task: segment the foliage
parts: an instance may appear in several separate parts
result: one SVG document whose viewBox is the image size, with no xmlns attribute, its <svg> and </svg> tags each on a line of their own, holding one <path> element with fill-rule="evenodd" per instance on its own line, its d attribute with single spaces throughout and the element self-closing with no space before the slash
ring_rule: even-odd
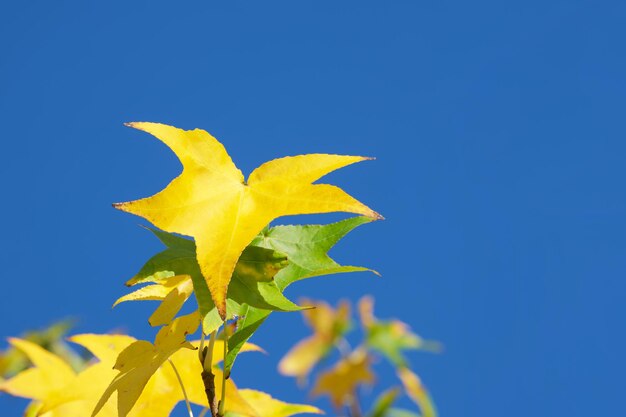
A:
<svg viewBox="0 0 626 417">
<path fill-rule="evenodd" d="M 203 407 L 200 416 L 225 417 L 286 417 L 301 413 L 321 413 L 315 406 L 285 403 L 255 389 L 239 389 L 230 377 L 239 352 L 261 350 L 248 341 L 273 312 L 301 311 L 313 334 L 296 345 L 280 362 L 279 371 L 303 381 L 336 346 L 342 349 L 342 358 L 331 368 L 319 374 L 312 392 L 317 395 L 329 395 L 335 407 L 349 406 L 353 417 L 361 416 L 356 397 L 358 387 L 375 382 L 372 366 L 375 351 L 391 360 L 408 396 L 416 402 L 425 417 L 436 416 L 434 405 L 418 377 L 409 368 L 403 352 L 409 349 L 437 349 L 439 345 L 422 340 L 399 321 L 378 321 L 373 315 L 373 300 L 366 298 L 358 304 L 365 341 L 353 350 L 346 348 L 345 334 L 352 329 L 350 306 L 345 302 L 334 308 L 323 302 L 303 300 L 299 306 L 284 295 L 285 288 L 299 280 L 336 273 L 374 271 L 365 267 L 340 265 L 328 256 L 328 251 L 352 229 L 383 217 L 336 186 L 313 183 L 332 171 L 370 158 L 354 156 L 315 154 L 286 157 L 267 162 L 253 171 L 246 181 L 220 143 L 204 130 L 187 131 L 160 124 L 139 122 L 128 125 L 152 134 L 171 148 L 183 164 L 183 171 L 163 191 L 143 199 L 113 205 L 117 208 L 144 217 L 158 228 L 147 227 L 166 247 L 149 259 L 136 275 L 125 284 L 136 289 L 116 300 L 114 306 L 124 302 L 151 300 L 160 302 L 148 320 L 151 326 L 160 327 L 153 343 L 118 334 L 106 335 L 86 334 L 73 336 L 69 340 L 90 352 L 92 356 L 79 356 L 61 340 L 66 328 L 57 326 L 39 338 L 10 339 L 11 348 L 0 359 L 1 391 L 33 400 L 24 415 L 50 417 L 125 416 L 166 417 L 183 400 L 191 417 L 194 405 Z M 326 225 L 270 226 L 270 222 L 283 215 L 344 212 L 362 215 Z M 392 417 L 409 411 L 392 408 L 399 391 L 395 389 L 384 393 L 369 414 L 373 417 Z M 178 315 L 193 293 L 198 308 L 190 314 Z M 200 340 L 187 340 L 200 329 Z M 25 369 L 26 357 L 33 366 Z"/>
<path fill-rule="evenodd" d="M 373 368 L 376 354 L 382 355 L 394 367 L 407 395 L 419 408 L 423 417 L 433 417 L 437 415 L 434 405 L 429 394 L 417 375 L 409 369 L 408 362 L 402 354 L 407 350 L 421 350 L 438 351 L 442 348 L 438 342 L 424 340 L 410 330 L 409 326 L 398 320 L 381 321 L 375 318 L 373 312 L 373 299 L 367 295 L 359 301 L 360 320 L 363 333 L 363 341 L 352 350 L 345 338 L 351 329 L 350 304 L 345 301 L 340 301 L 336 309 L 322 301 L 308 301 L 308 305 L 315 305 L 315 309 L 302 312 L 305 320 L 313 331 L 312 335 L 299 342 L 284 356 L 279 365 L 279 370 L 282 374 L 296 377 L 302 382 L 310 375 L 316 366 L 335 348 L 341 355 L 334 365 L 317 375 L 311 393 L 316 396 L 327 395 L 338 412 L 344 405 L 351 416 L 360 415 L 359 388 L 371 385 L 377 380 Z M 394 417 L 400 410 L 392 407 L 401 391 L 396 388 L 383 393 L 367 415 L 374 417 Z M 402 409 L 402 413 L 415 413 Z"/>
</svg>

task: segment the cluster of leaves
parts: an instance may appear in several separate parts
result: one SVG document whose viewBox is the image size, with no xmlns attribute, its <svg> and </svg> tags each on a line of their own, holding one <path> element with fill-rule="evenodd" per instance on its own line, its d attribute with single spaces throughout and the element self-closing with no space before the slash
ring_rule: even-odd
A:
<svg viewBox="0 0 626 417">
<path fill-rule="evenodd" d="M 364 386 L 372 385 L 376 378 L 372 367 L 377 355 L 383 356 L 393 366 L 407 396 L 412 399 L 419 408 L 420 414 L 393 406 L 401 392 L 400 388 L 392 388 L 381 394 L 366 417 L 436 417 L 436 410 L 428 392 L 417 375 L 411 370 L 403 352 L 407 350 L 420 350 L 437 352 L 442 348 L 438 342 L 423 339 L 411 331 L 408 325 L 398 320 L 378 320 L 373 313 L 373 298 L 363 296 L 358 305 L 363 340 L 357 347 L 351 348 L 346 338 L 347 333 L 353 328 L 350 303 L 342 300 L 335 309 L 323 301 L 313 301 L 307 300 L 307 304 L 314 305 L 315 309 L 303 311 L 305 322 L 312 330 L 312 334 L 299 342 L 285 355 L 279 364 L 279 371 L 284 375 L 296 377 L 300 384 L 304 384 L 317 365 L 335 349 L 339 352 L 339 360 L 329 368 L 317 373 L 311 392 L 315 396 L 324 395 L 329 396 L 333 405 L 339 412 L 344 408 L 351 417 L 362 416 L 359 400 L 359 390 Z"/>
<path fill-rule="evenodd" d="M 84 417 L 95 413 L 103 417 L 114 417 L 121 415 L 148 417 L 168 417 L 178 402 L 185 401 L 207 407 L 207 401 L 202 380 L 197 377 L 203 371 L 196 350 L 200 342 L 185 342 L 185 334 L 199 325 L 194 315 L 182 316 L 160 330 L 154 344 L 123 335 L 82 334 L 73 336 L 68 340 L 83 347 L 92 353 L 93 357 L 80 372 L 74 371 L 63 358 L 28 340 L 15 338 L 8 339 L 12 346 L 24 354 L 34 366 L 0 383 L 0 389 L 12 395 L 28 398 L 33 400 L 26 410 L 25 417 Z M 259 391 L 237 388 L 233 381 L 228 380 L 226 396 L 228 400 L 226 412 L 233 416 L 260 417 L 265 416 L 286 417 L 299 413 L 321 413 L 318 409 L 309 405 L 287 404 Z M 224 358 L 217 355 L 212 358 L 211 367 L 218 376 L 221 372 L 217 364 Z M 259 347 L 247 343 L 242 350 L 247 351 L 260 351 Z M 117 398 L 108 398 L 114 389 L 118 392 Z M 193 349 L 179 349 L 179 345 L 185 345 Z M 216 342 L 217 349 L 224 341 Z M 162 366 L 168 361 L 169 366 Z"/>
<path fill-rule="evenodd" d="M 187 131 L 156 123 L 132 123 L 132 127 L 151 133 L 172 149 L 182 163 L 183 172 L 162 191 L 150 197 L 113 206 L 148 219 L 157 228 L 148 228 L 165 246 L 164 250 L 150 258 L 137 274 L 125 283 L 139 288 L 119 298 L 114 305 L 129 301 L 156 300 L 160 303 L 148 320 L 153 327 L 161 326 L 153 343 L 124 336 L 98 335 L 75 336 L 70 340 L 86 347 L 95 356 L 88 366 L 78 372 L 57 356 L 23 340 L 11 339 L 12 345 L 30 358 L 34 366 L 3 382 L 0 389 L 35 400 L 28 411 L 30 415 L 75 417 L 96 416 L 167 416 L 179 401 L 185 400 L 189 414 L 193 417 L 192 404 L 201 405 L 212 416 L 286 417 L 298 413 L 319 411 L 315 407 L 283 403 L 262 392 L 237 389 L 230 377 L 238 353 L 258 349 L 247 341 L 274 311 L 291 312 L 311 308 L 306 302 L 301 307 L 284 296 L 284 291 L 290 284 L 306 278 L 343 272 L 372 271 L 367 268 L 339 265 L 326 254 L 344 235 L 360 225 L 382 217 L 337 187 L 313 183 L 332 171 L 370 158 L 351 156 L 314 154 L 276 159 L 256 168 L 246 181 L 219 142 L 204 130 Z M 296 374 L 306 375 L 328 348 L 329 340 L 346 331 L 333 313 L 333 323 L 329 328 L 322 307 L 310 316 L 319 318 L 313 343 L 319 351 Z M 281 215 L 345 212 L 362 215 L 329 225 L 268 226 Z M 390 330 L 370 331 L 368 346 L 390 353 L 385 339 Z M 369 354 L 362 348 L 346 358 L 348 368 L 355 361 L 368 364 Z M 197 302 L 197 310 L 181 317 L 180 310 L 193 293 Z M 186 339 L 199 329 L 201 339 L 193 344 Z M 281 370 L 302 367 L 302 363 L 289 365 L 281 364 Z M 399 346 L 406 347 L 413 342 L 403 339 Z M 338 395 L 337 402 L 345 401 L 344 395 Z"/>
</svg>

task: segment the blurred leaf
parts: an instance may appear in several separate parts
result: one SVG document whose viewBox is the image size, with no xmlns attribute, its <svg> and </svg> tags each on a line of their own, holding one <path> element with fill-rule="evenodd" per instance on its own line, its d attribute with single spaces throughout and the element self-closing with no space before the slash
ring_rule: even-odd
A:
<svg viewBox="0 0 626 417">
<path fill-rule="evenodd" d="M 340 302 L 336 310 L 324 302 L 316 302 L 309 300 L 303 300 L 302 304 L 316 307 L 302 312 L 306 323 L 313 329 L 313 335 L 299 342 L 283 357 L 279 364 L 279 372 L 284 375 L 297 377 L 301 382 L 319 361 L 326 356 L 336 343 L 350 327 L 350 304 L 344 301 Z"/>
<path fill-rule="evenodd" d="M 398 367 L 402 367 L 407 365 L 407 361 L 402 352 L 406 350 L 424 350 L 437 352 L 441 350 L 441 346 L 438 342 L 425 340 L 420 337 L 411 331 L 408 325 L 398 320 L 394 320 L 382 321 L 375 318 L 373 312 L 373 308 L 374 302 L 372 297 L 366 296 L 361 299 L 359 303 L 359 311 L 362 324 L 366 333 L 366 342 L 368 347 L 383 354 L 393 364 Z"/>
<path fill-rule="evenodd" d="M 75 370 L 80 370 L 85 364 L 88 359 L 84 358 L 69 347 L 63 338 L 74 325 L 74 321 L 66 319 L 55 323 L 45 329 L 26 332 L 21 339 L 34 343 L 51 352 L 59 356 L 71 366 Z M 28 357 L 18 349 L 10 347 L 3 352 L 0 352 L 0 380 L 4 378 L 10 377 L 27 368 L 30 364 Z"/>
<path fill-rule="evenodd" d="M 382 393 L 376 400 L 367 416 L 368 417 L 389 417 L 389 412 L 395 401 L 400 393 L 400 390 L 397 388 L 392 388 Z"/>
<path fill-rule="evenodd" d="M 375 377 L 370 368 L 370 359 L 365 351 L 359 349 L 354 351 L 348 356 L 342 359 L 332 368 L 320 374 L 312 391 L 312 395 L 325 395 L 329 396 L 333 405 L 338 408 L 344 405 L 350 404 L 355 401 L 357 389 L 360 385 L 369 384 L 374 382 Z"/>
<path fill-rule="evenodd" d="M 242 173 L 234 164 L 221 143 L 205 131 L 197 129 L 188 131 L 157 123 L 138 122 L 128 125 L 152 134 L 164 143 L 177 155 L 183 166 L 182 173 L 163 190 L 153 196 L 114 205 L 118 209 L 144 217 L 160 229 L 192 236 L 196 242 L 198 263 L 222 319 L 226 319 L 226 307 L 227 291 L 238 259 L 250 241 L 273 219 L 287 215 L 340 212 L 358 213 L 373 218 L 381 218 L 378 214 L 337 187 L 324 184 L 312 184 L 334 170 L 368 159 L 363 157 L 320 154 L 303 155 L 278 159 L 267 162 L 254 170 L 246 181 Z"/>
<path fill-rule="evenodd" d="M 423 417 L 436 417 L 437 413 L 433 402 L 428 392 L 417 375 L 407 368 L 402 368 L 398 370 L 398 375 L 404 385 L 405 391 L 410 398 L 419 406 Z"/>
<path fill-rule="evenodd" d="M 284 403 L 285 402 L 272 398 L 269 394 L 259 391 L 248 389 L 241 389 L 239 392 L 243 398 L 248 402 L 260 417 L 288 417 L 299 414 L 324 414 L 321 410 L 316 407 L 309 405 Z"/>
<path fill-rule="evenodd" d="M 387 413 L 385 417 L 424 417 L 419 414 L 409 410 L 397 408 L 391 408 Z"/>
<path fill-rule="evenodd" d="M 59 357 L 36 344 L 23 339 L 13 338 L 9 338 L 11 345 L 23 352 L 33 364 L 34 366 L 1 383 L 0 390 L 8 393 L 12 395 L 41 401 L 45 400 L 50 396 L 63 389 L 67 384 L 73 380 L 75 373 L 69 365 Z"/>
</svg>

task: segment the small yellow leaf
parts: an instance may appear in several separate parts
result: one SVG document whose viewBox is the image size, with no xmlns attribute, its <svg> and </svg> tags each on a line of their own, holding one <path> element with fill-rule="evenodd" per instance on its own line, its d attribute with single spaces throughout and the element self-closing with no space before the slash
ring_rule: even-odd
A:
<svg viewBox="0 0 626 417">
<path fill-rule="evenodd" d="M 199 314 L 196 312 L 189 315 L 180 317 L 161 329 L 156 336 L 154 345 L 145 341 L 135 341 L 120 353 L 113 368 L 120 371 L 115 377 L 102 395 L 93 412 L 92 417 L 96 415 L 107 402 L 110 396 L 117 391 L 118 411 L 119 417 L 126 417 L 136 403 L 151 377 L 168 358 L 182 347 L 193 348 L 191 344 L 186 341 L 186 335 L 196 331 L 200 323 Z"/>
<path fill-rule="evenodd" d="M 297 377 L 302 382 L 306 376 L 310 373 L 312 369 L 322 358 L 328 352 L 328 341 L 316 335 L 314 335 L 302 340 L 290 349 L 288 353 L 283 357 L 279 363 L 278 368 L 279 372 L 284 375 Z"/>
<path fill-rule="evenodd" d="M 186 277 L 187 278 L 170 291 L 150 317 L 149 320 L 150 325 L 155 326 L 164 325 L 172 321 L 193 292 L 193 284 L 190 278 Z"/>
<path fill-rule="evenodd" d="M 370 368 L 370 359 L 365 351 L 357 349 L 347 357 L 341 360 L 331 369 L 321 373 L 312 392 L 315 395 L 328 395 L 334 406 L 338 408 L 346 404 L 350 404 L 355 398 L 357 387 L 361 385 L 373 383 L 375 378 L 373 373 Z"/>
<path fill-rule="evenodd" d="M 289 417 L 293 415 L 306 413 L 313 414 L 324 414 L 321 410 L 316 407 L 310 405 L 285 403 L 285 402 L 272 398 L 269 394 L 259 391 L 248 389 L 241 389 L 239 392 L 242 398 L 248 402 L 256 411 L 259 417 Z"/>
<path fill-rule="evenodd" d="M 153 326 L 164 325 L 172 321 L 193 292 L 193 284 L 191 278 L 186 275 L 181 275 L 155 280 L 153 284 L 141 288 L 117 299 L 112 307 L 114 307 L 120 303 L 128 301 L 147 300 L 157 300 L 161 301 L 160 305 L 153 313 L 149 319 L 149 323 Z"/>
<path fill-rule="evenodd" d="M 161 124 L 141 122 L 128 125 L 152 134 L 166 144 L 179 158 L 183 166 L 183 172 L 160 192 L 150 197 L 129 202 L 115 204 L 116 208 L 144 217 L 158 227 L 166 231 L 191 236 L 195 239 L 198 263 L 221 317 L 226 318 L 226 299 L 227 289 L 237 261 L 243 250 L 261 230 L 275 218 L 288 215 L 339 212 L 359 213 L 372 218 L 382 218 L 378 214 L 337 187 L 324 184 L 312 184 L 318 179 L 339 168 L 368 159 L 363 157 L 320 154 L 316 154 L 287 157 L 267 162 L 253 171 L 246 182 L 242 173 L 234 164 L 221 143 L 205 131 L 197 129 L 188 131 Z"/>
<path fill-rule="evenodd" d="M 169 293 L 180 285 L 190 280 L 190 277 L 183 275 L 179 275 L 157 280 L 155 280 L 153 284 L 143 287 L 117 299 L 113 305 L 114 307 L 122 302 L 140 300 L 163 300 Z"/>
<path fill-rule="evenodd" d="M 350 304 L 346 301 L 341 301 L 336 309 L 322 301 L 303 299 L 301 305 L 316 307 L 302 311 L 305 321 L 313 331 L 313 335 L 301 341 L 291 348 L 279 363 L 279 372 L 284 375 L 297 377 L 301 384 L 313 368 L 322 358 L 326 356 L 337 340 L 350 327 Z"/>
<path fill-rule="evenodd" d="M 433 402 L 428 392 L 417 375 L 407 368 L 400 368 L 398 371 L 398 375 L 403 384 L 407 394 L 420 408 L 423 417 L 437 417 L 437 413 Z"/>
</svg>

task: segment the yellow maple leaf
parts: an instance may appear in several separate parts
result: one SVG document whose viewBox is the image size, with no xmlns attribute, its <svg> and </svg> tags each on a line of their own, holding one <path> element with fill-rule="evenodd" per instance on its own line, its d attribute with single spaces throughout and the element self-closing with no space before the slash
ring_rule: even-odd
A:
<svg viewBox="0 0 626 417">
<path fill-rule="evenodd" d="M 422 413 L 422 417 L 437 417 L 437 413 L 433 402 L 428 392 L 417 375 L 407 368 L 400 368 L 398 371 L 398 376 L 404 385 L 405 391 L 409 397 L 419 406 Z"/>
<path fill-rule="evenodd" d="M 239 392 L 242 398 L 250 404 L 256 411 L 259 417 L 289 417 L 293 415 L 306 413 L 313 414 L 324 414 L 321 410 L 316 407 L 310 405 L 285 403 L 272 397 L 268 394 L 260 391 L 249 389 L 241 389 Z"/>
<path fill-rule="evenodd" d="M 188 131 L 157 123 L 138 122 L 129 126 L 148 132 L 162 141 L 177 155 L 183 166 L 183 171 L 162 191 L 150 197 L 129 202 L 114 204 L 116 208 L 144 217 L 158 227 L 166 231 L 192 236 L 196 241 L 198 263 L 221 317 L 225 318 L 227 288 L 237 261 L 243 250 L 265 226 L 278 217 L 289 215 L 340 212 L 358 213 L 378 220 L 381 216 L 337 187 L 330 185 L 313 183 L 330 172 L 354 163 L 369 159 L 365 157 L 322 154 L 314 154 L 286 157 L 267 162 L 255 169 L 245 181 L 242 173 L 234 164 L 222 144 L 204 130 L 197 129 Z"/>
<path fill-rule="evenodd" d="M 356 390 L 359 385 L 370 384 L 374 382 L 374 375 L 370 368 L 370 359 L 366 352 L 361 349 L 357 349 L 348 356 L 342 359 L 331 369 L 320 374 L 312 391 L 313 395 L 328 395 L 334 406 L 338 408 L 345 404 L 350 404 L 354 399 L 356 394 Z"/>
<path fill-rule="evenodd" d="M 196 332 L 200 322 L 199 314 L 195 313 L 180 317 L 161 329 L 156 336 L 154 344 L 146 341 L 135 341 L 123 350 L 117 357 L 114 368 L 119 371 L 104 392 L 93 410 L 92 417 L 98 414 L 101 409 L 107 402 L 110 396 L 117 391 L 118 417 L 126 417 L 136 403 L 148 383 L 157 384 L 159 376 L 151 380 L 152 376 L 156 373 L 164 362 L 177 351 L 182 348 L 189 348 L 193 349 L 193 345 L 186 341 L 186 335 Z"/>
<path fill-rule="evenodd" d="M 172 321 L 176 315 L 193 292 L 193 284 L 189 275 L 179 275 L 166 278 L 156 279 L 153 284 L 138 289 L 117 299 L 113 305 L 113 308 L 120 303 L 128 301 L 143 300 L 158 300 L 163 301 L 148 319 L 151 326 L 155 326 L 164 325 Z"/>
</svg>

